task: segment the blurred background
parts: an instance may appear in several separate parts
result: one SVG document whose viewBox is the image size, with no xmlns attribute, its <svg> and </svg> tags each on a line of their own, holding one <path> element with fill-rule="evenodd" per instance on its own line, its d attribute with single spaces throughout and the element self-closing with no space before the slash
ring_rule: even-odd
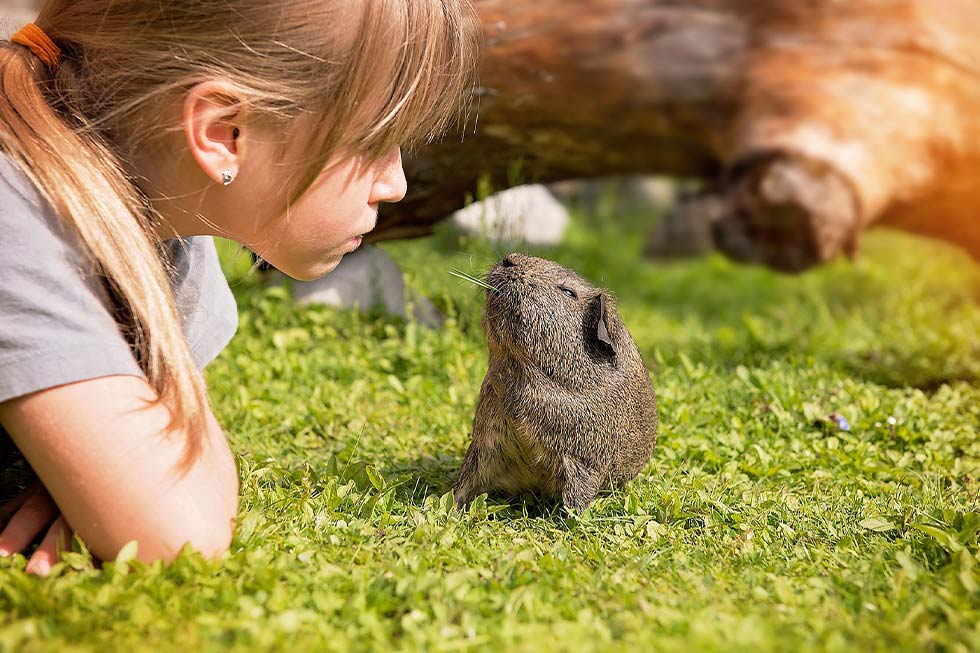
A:
<svg viewBox="0 0 980 653">
<path fill-rule="evenodd" d="M 966 0 L 752 1 L 585 0 L 570 11 L 564 0 L 539 0 L 534 3 L 475 0 L 487 39 L 479 81 L 458 133 L 405 157 L 410 193 L 402 203 L 384 207 L 371 245 L 346 258 L 336 272 L 317 282 L 290 284 L 299 302 L 370 307 L 437 326 L 453 308 L 439 304 L 437 289 L 413 282 L 407 259 L 466 257 L 468 271 L 479 273 L 509 249 L 528 249 L 571 265 L 617 292 L 651 298 L 649 286 L 641 287 L 641 262 L 689 260 L 712 262 L 704 276 L 720 286 L 713 300 L 737 302 L 730 308 L 708 307 L 709 311 L 743 310 L 768 292 L 755 266 L 795 274 L 842 259 L 859 260 L 865 250 L 894 284 L 915 285 L 910 276 L 956 285 L 956 296 L 979 297 L 976 260 L 980 253 L 980 48 L 973 35 L 980 26 L 980 4 Z M 8 34 L 31 18 L 36 3 L 26 0 L 0 0 L 0 33 Z M 956 378 L 975 378 L 977 344 L 974 332 L 960 342 Z M 222 244 L 230 275 L 254 274 L 250 257 Z M 676 301 L 694 300 L 698 274 L 679 277 Z M 886 227 L 938 241 L 930 244 L 919 238 L 866 236 L 873 227 Z M 739 265 L 752 280 L 742 295 L 729 291 Z M 839 297 L 861 294 L 848 282 L 833 291 Z M 263 284 L 285 282 L 280 275 L 259 274 Z M 589 245 L 585 250 L 566 251 L 576 237 Z M 767 273 L 773 287 L 795 287 Z M 670 263 L 652 269 L 669 277 Z"/>
</svg>

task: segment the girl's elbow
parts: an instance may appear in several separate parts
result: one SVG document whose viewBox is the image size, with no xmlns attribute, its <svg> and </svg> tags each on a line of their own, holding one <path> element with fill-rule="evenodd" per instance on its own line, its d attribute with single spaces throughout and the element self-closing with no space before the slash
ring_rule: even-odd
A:
<svg viewBox="0 0 980 653">
<path fill-rule="evenodd" d="M 137 540 L 139 547 L 138 558 L 148 563 L 160 560 L 169 562 L 176 558 L 187 545 L 205 558 L 214 559 L 220 558 L 228 552 L 233 538 L 237 505 L 237 500 L 232 508 L 224 507 L 198 511 L 193 516 L 186 514 L 172 516 L 170 524 L 157 524 L 156 529 Z"/>
<path fill-rule="evenodd" d="M 193 494 L 193 499 L 184 498 L 183 505 L 193 505 L 193 510 L 173 510 L 168 530 L 167 547 L 173 557 L 187 544 L 207 558 L 218 558 L 228 552 L 233 537 L 239 502 L 239 480 L 234 460 L 221 433 L 218 429 L 212 436 L 211 457 L 200 469 L 204 472 L 198 475 L 198 482 L 187 488 L 188 492 Z"/>
<path fill-rule="evenodd" d="M 116 529 L 110 540 L 90 545 L 92 551 L 99 557 L 110 560 L 130 541 L 137 541 L 137 558 L 146 564 L 158 561 L 171 562 L 188 546 L 206 558 L 218 559 L 228 552 L 233 538 L 238 505 L 238 485 L 237 477 L 225 487 L 214 488 L 214 493 L 207 497 L 193 497 L 159 506 L 145 519 L 129 523 L 127 527 Z"/>
<path fill-rule="evenodd" d="M 238 506 L 238 481 L 236 476 L 232 482 L 219 490 L 206 505 L 200 506 L 191 520 L 180 520 L 169 529 L 165 539 L 166 549 L 170 554 L 170 558 L 174 557 L 187 545 L 205 557 L 212 559 L 219 558 L 228 552 L 234 535 Z"/>
<path fill-rule="evenodd" d="M 221 501 L 222 505 L 199 516 L 196 523 L 187 525 L 186 536 L 179 533 L 170 538 L 170 545 L 177 545 L 176 552 L 179 552 L 186 544 L 206 558 L 215 559 L 222 557 L 229 551 L 235 530 L 238 502 L 236 493 L 232 501 Z"/>
</svg>

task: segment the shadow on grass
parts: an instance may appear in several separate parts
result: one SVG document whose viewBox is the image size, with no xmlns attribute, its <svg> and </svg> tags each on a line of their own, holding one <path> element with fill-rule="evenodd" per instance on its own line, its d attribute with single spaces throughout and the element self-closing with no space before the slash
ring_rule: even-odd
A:
<svg viewBox="0 0 980 653">
<path fill-rule="evenodd" d="M 856 355 L 842 356 L 836 359 L 837 366 L 847 374 L 884 387 L 896 389 L 913 388 L 921 391 L 927 395 L 932 395 L 944 387 L 961 383 L 972 385 L 980 384 L 980 351 L 972 364 L 968 361 L 929 360 L 899 352 L 869 350 Z"/>
<path fill-rule="evenodd" d="M 394 480 L 398 485 L 394 492 L 395 496 L 400 500 L 420 506 L 428 495 L 441 496 L 452 489 L 462 457 L 448 454 L 437 454 L 435 455 L 423 455 L 410 459 L 396 460 L 381 470 L 386 478 Z"/>
<path fill-rule="evenodd" d="M 429 496 L 441 497 L 452 489 L 462 458 L 462 453 L 458 456 L 446 454 L 434 455 L 424 455 L 394 462 L 382 471 L 386 478 L 394 479 L 398 486 L 392 492 L 401 501 L 420 508 Z M 491 494 L 488 499 L 488 505 L 507 506 L 496 514 L 512 519 L 517 518 L 545 519 L 559 521 L 566 518 L 560 502 L 533 494 L 524 494 L 517 496 L 508 496 L 500 494 Z"/>
</svg>

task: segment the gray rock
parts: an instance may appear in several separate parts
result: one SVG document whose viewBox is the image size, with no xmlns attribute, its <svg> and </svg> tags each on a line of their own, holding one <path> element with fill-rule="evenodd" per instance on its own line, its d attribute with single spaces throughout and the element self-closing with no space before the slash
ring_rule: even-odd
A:
<svg viewBox="0 0 980 653">
<path fill-rule="evenodd" d="M 561 241 L 569 222 L 568 210 L 543 185 L 526 185 L 502 191 L 481 202 L 472 204 L 454 213 L 451 219 L 458 228 L 471 233 L 479 233 L 496 242 L 517 243 L 526 243 L 534 245 L 554 245 Z"/>
<path fill-rule="evenodd" d="M 626 214 L 661 213 L 674 204 L 682 184 L 671 178 L 650 176 L 625 176 L 566 181 L 553 184 L 549 187 L 555 197 L 567 205 L 588 213 L 605 215 L 616 217 Z"/>
<path fill-rule="evenodd" d="M 407 297 L 402 271 L 386 252 L 375 246 L 365 245 L 353 253 L 345 256 L 335 270 L 320 279 L 304 282 L 292 281 L 294 299 L 300 304 L 322 304 L 339 308 L 362 310 L 380 309 L 389 314 L 412 319 L 423 325 L 435 328 L 441 326 L 442 318 L 427 297 Z"/>
<path fill-rule="evenodd" d="M 680 198 L 673 208 L 658 220 L 649 234 L 644 249 L 644 255 L 649 258 L 658 259 L 687 258 L 705 255 L 715 250 L 714 227 L 733 210 L 730 200 L 722 194 L 712 189 L 705 189 L 698 192 L 692 192 Z"/>
</svg>

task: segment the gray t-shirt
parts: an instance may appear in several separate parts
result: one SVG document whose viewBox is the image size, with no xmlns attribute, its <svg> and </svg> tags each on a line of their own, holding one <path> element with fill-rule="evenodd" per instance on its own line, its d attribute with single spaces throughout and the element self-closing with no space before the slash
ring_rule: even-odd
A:
<svg viewBox="0 0 980 653">
<path fill-rule="evenodd" d="M 107 291 L 86 260 L 77 237 L 65 226 L 33 185 L 7 157 L 0 152 L 0 402 L 59 385 L 111 375 L 143 376 L 130 348 L 112 316 Z M 233 337 L 237 327 L 237 307 L 220 267 L 213 241 L 210 237 L 192 237 L 168 242 L 176 272 L 172 279 L 177 306 L 193 357 L 201 368 L 214 359 Z M 7 436 L 0 426 L 0 440 Z"/>
</svg>

